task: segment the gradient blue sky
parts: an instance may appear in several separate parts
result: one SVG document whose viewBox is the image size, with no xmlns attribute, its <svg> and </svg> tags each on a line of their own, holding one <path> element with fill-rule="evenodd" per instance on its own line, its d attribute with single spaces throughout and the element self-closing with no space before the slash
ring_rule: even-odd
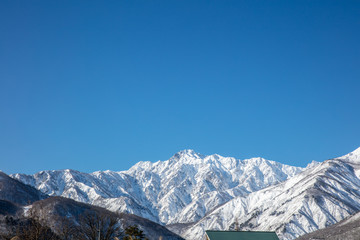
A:
<svg viewBox="0 0 360 240">
<path fill-rule="evenodd" d="M 99 170 L 126 170 L 139 161 L 166 160 L 180 150 L 189 148 L 204 154 L 218 154 L 242 159 L 259 156 L 291 165 L 305 166 L 312 160 L 320 161 L 345 154 L 360 146 L 360 1 L 161 1 L 33 1 L 1 0 L 0 8 L 0 169 L 7 173 L 34 173 L 41 170 L 70 168 L 87 172 Z"/>
</svg>

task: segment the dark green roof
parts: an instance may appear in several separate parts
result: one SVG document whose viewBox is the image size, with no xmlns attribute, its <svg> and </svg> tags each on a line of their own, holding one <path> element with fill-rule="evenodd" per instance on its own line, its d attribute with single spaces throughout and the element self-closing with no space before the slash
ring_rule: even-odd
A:
<svg viewBox="0 0 360 240">
<path fill-rule="evenodd" d="M 206 233 L 210 240 L 279 240 L 275 232 L 261 232 L 255 231 L 257 232 L 251 231 L 206 231 Z"/>
</svg>

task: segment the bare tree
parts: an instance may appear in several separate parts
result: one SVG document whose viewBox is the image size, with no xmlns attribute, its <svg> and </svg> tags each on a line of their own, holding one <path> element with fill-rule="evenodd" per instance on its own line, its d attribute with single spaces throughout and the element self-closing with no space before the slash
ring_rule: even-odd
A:
<svg viewBox="0 0 360 240">
<path fill-rule="evenodd" d="M 60 216 L 55 218 L 56 225 L 54 226 L 54 230 L 57 234 L 60 239 L 63 240 L 71 240 L 76 239 L 79 233 L 79 227 L 74 223 L 75 219 L 71 218 L 61 217 Z"/>
<path fill-rule="evenodd" d="M 119 226 L 117 217 L 111 215 L 107 215 L 103 213 L 88 213 L 83 216 L 80 220 L 79 235 L 79 239 L 86 240 L 112 240 L 116 237 L 121 237 L 122 233 Z"/>
<path fill-rule="evenodd" d="M 235 221 L 235 231 L 240 231 L 240 226 L 238 218 L 236 218 Z"/>
<path fill-rule="evenodd" d="M 59 239 L 55 233 L 51 230 L 51 228 L 41 223 L 38 219 L 34 218 L 29 218 L 28 220 L 19 227 L 16 235 L 22 240 L 57 240 Z"/>
<path fill-rule="evenodd" d="M 17 233 L 16 235 L 22 240 L 60 240 L 57 236 L 53 231 L 50 226 L 47 225 L 46 221 L 36 214 L 35 210 L 31 209 L 30 208 L 26 221 L 20 223 L 17 229 Z"/>
</svg>

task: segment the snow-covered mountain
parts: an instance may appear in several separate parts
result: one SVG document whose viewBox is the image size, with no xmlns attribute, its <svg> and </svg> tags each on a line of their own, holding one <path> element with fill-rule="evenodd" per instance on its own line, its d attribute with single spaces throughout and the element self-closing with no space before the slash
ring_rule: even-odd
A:
<svg viewBox="0 0 360 240">
<path fill-rule="evenodd" d="M 301 172 L 302 168 L 289 166 L 260 158 L 255 158 L 243 160 L 215 155 L 205 156 L 197 153 L 192 150 L 185 150 L 176 154 L 167 161 L 149 162 L 140 162 L 127 171 L 118 172 L 106 171 L 87 174 L 72 170 L 44 171 L 32 175 L 16 174 L 11 176 L 30 185 L 51 196 L 61 196 L 71 198 L 75 200 L 104 207 L 110 210 L 135 214 L 163 224 L 184 223 L 191 223 L 199 220 L 216 207 L 238 196 L 245 196 L 250 193 L 281 182 Z"/>
<path fill-rule="evenodd" d="M 315 239 L 338 240 L 356 240 L 360 239 L 360 212 L 357 213 L 347 218 L 329 227 L 322 229 L 316 231 L 308 234 L 306 234 L 297 239 L 298 240 L 311 240 Z"/>
<path fill-rule="evenodd" d="M 0 172 L 0 200 L 3 200 L 11 202 L 15 204 L 21 205 L 30 204 L 36 201 L 38 201 L 44 199 L 48 197 L 46 194 L 44 194 L 32 187 L 22 183 L 10 177 L 6 174 L 1 171 Z M 1 204 L 0 207 L 1 209 Z"/>
<path fill-rule="evenodd" d="M 291 239 L 304 234 L 333 224 L 360 210 L 360 148 L 344 156 L 319 163 L 313 162 L 305 169 L 285 165 L 260 158 L 242 160 L 216 155 L 205 156 L 190 150 L 181 151 L 167 161 L 149 162 L 140 162 L 127 171 L 118 172 L 106 171 L 87 174 L 72 170 L 50 171 L 43 171 L 33 175 L 16 174 L 11 176 L 35 187 L 48 195 L 68 197 L 83 202 L 105 207 L 110 210 L 131 213 L 138 215 L 168 226 L 170 230 L 180 234 L 188 240 L 202 239 L 205 230 L 225 230 L 238 228 L 242 230 L 275 230 L 282 239 Z"/>
<path fill-rule="evenodd" d="M 73 227 L 79 225 L 84 216 L 105 216 L 117 219 L 119 226 L 122 231 L 128 226 L 137 225 L 145 234 L 151 240 L 165 239 L 172 240 L 183 240 L 181 237 L 171 232 L 165 227 L 146 219 L 130 214 L 123 213 L 117 214 L 100 207 L 78 202 L 68 198 L 58 197 L 50 197 L 42 193 L 36 189 L 12 178 L 0 171 L 0 239 L 8 239 L 21 233 L 21 226 L 28 225 L 29 221 L 28 217 L 35 218 L 40 221 L 43 226 L 47 226 L 57 233 L 64 234 L 63 230 L 67 231 L 66 235 L 74 231 L 68 231 Z M 43 236 L 35 239 L 49 239 Z M 61 228 L 66 224 L 66 230 Z M 42 228 L 38 228 L 40 234 Z M 60 239 L 69 239 L 69 234 L 66 238 Z"/>
<path fill-rule="evenodd" d="M 174 231 L 180 232 L 185 239 L 201 239 L 205 229 L 222 230 L 239 228 L 242 230 L 269 230 L 276 231 L 281 239 L 291 239 L 312 231 L 332 225 L 353 214 L 360 211 L 360 181 L 359 177 L 360 167 L 360 148 L 353 152 L 342 157 L 325 161 L 325 162 L 309 168 L 286 181 L 249 194 L 246 196 L 239 196 L 218 207 L 199 221 L 189 226 L 179 226 L 175 225 L 170 228 Z"/>
</svg>

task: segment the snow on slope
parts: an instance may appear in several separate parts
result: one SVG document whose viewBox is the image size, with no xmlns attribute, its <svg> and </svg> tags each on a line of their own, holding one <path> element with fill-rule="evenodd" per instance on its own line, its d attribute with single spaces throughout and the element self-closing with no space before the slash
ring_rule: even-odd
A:
<svg viewBox="0 0 360 240">
<path fill-rule="evenodd" d="M 356 163 L 360 163 L 360 147 L 355 150 L 351 152 L 350 153 L 338 158 L 339 159 L 340 159 Z"/>
<path fill-rule="evenodd" d="M 360 210 L 360 181 L 356 173 L 360 171 L 359 152 L 359 148 L 353 152 L 342 157 L 335 159 L 328 160 L 314 167 L 308 169 L 288 180 L 282 183 L 251 193 L 246 196 L 237 197 L 218 207 L 199 221 L 192 225 L 179 228 L 175 225 L 170 227 L 171 230 L 179 232 L 184 237 L 189 240 L 194 239 L 201 239 L 206 229 L 221 230 L 235 229 L 237 224 L 241 230 L 268 230 L 277 231 L 278 235 L 283 239 L 293 239 L 296 237 L 315 230 L 329 226 Z"/>
<path fill-rule="evenodd" d="M 176 154 L 167 161 L 149 162 L 139 162 L 127 171 L 120 172 L 106 171 L 87 174 L 72 170 L 43 171 L 33 175 L 16 174 L 11 176 L 33 186 L 45 193 L 54 196 L 62 196 L 83 202 L 98 205 L 113 211 L 117 211 L 135 214 L 163 224 L 184 223 L 191 223 L 199 220 L 215 208 L 238 196 L 244 196 L 261 189 L 281 182 L 301 172 L 302 168 L 289 166 L 260 158 L 255 158 L 243 160 L 215 155 L 206 156 L 196 153 L 192 150 L 185 150 Z"/>
<path fill-rule="evenodd" d="M 306 234 L 297 239 L 298 240 L 311 240 L 315 239 L 338 240 L 359 240 L 360 238 L 360 212 L 357 213 L 329 227 L 312 232 L 308 234 Z"/>
</svg>

